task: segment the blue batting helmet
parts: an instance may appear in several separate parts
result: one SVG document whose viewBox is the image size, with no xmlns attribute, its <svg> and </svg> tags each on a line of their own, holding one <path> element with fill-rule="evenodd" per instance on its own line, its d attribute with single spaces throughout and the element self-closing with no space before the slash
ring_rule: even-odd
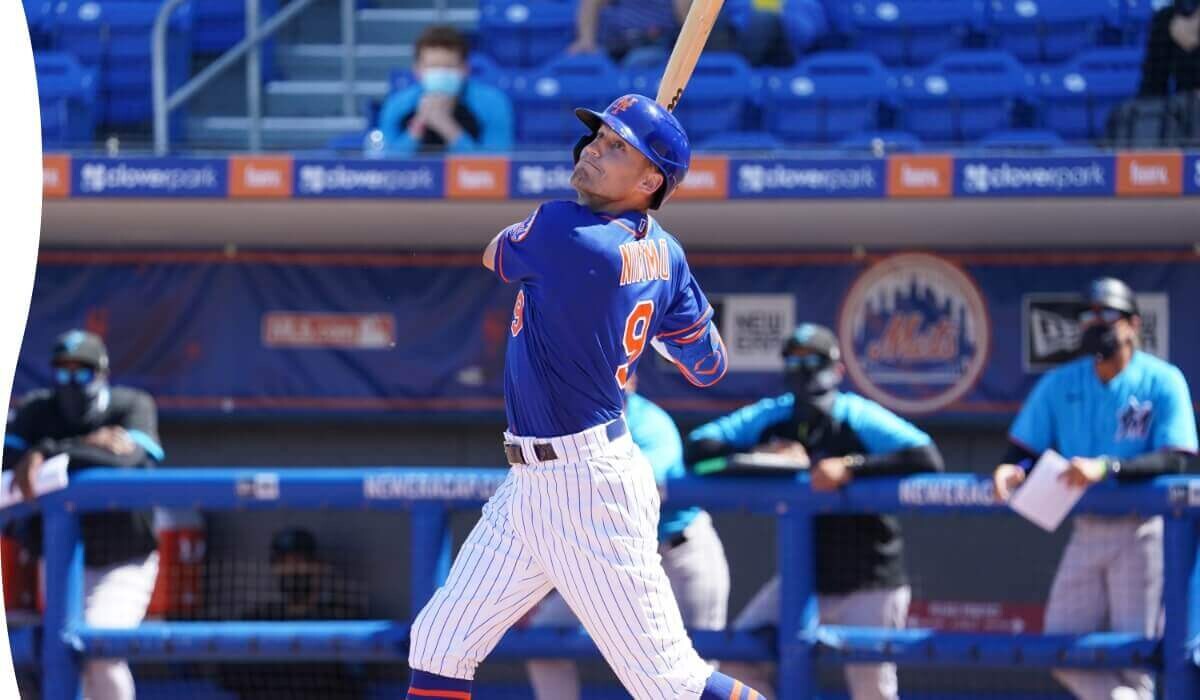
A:
<svg viewBox="0 0 1200 700">
<path fill-rule="evenodd" d="M 664 184 L 654 196 L 650 205 L 652 209 L 658 209 L 686 176 L 690 161 L 690 147 L 687 135 L 676 118 L 653 99 L 643 95 L 629 94 L 614 100 L 602 113 L 578 107 L 574 113 L 589 129 L 591 133 L 581 138 L 574 148 L 574 158 L 577 162 L 584 147 L 593 140 L 601 125 L 605 125 L 643 154 L 664 175 Z"/>
</svg>

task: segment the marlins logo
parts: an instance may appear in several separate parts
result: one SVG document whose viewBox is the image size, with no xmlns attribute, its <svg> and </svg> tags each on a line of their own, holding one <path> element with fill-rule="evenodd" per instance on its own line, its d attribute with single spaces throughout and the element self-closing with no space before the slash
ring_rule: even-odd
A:
<svg viewBox="0 0 1200 700">
<path fill-rule="evenodd" d="M 982 373 L 989 347 L 990 334 L 989 321 L 983 298 L 972 280 L 959 268 L 940 258 L 925 254 L 902 254 L 886 258 L 863 273 L 847 293 L 839 318 L 839 336 L 844 344 L 844 361 L 851 379 L 863 393 L 893 410 L 912 413 L 930 413 L 944 408 L 967 394 Z"/>
</svg>

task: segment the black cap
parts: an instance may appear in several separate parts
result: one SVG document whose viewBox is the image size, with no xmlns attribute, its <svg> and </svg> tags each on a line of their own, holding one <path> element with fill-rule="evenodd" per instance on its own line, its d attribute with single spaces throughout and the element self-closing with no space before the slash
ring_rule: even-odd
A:
<svg viewBox="0 0 1200 700">
<path fill-rule="evenodd" d="M 837 361 L 841 358 L 837 338 L 829 328 L 817 324 L 807 323 L 801 323 L 785 343 L 782 352 L 785 357 L 800 349 L 806 349 L 826 357 L 832 361 Z"/>
<path fill-rule="evenodd" d="M 279 531 L 272 537 L 270 558 L 273 563 L 287 554 L 297 554 L 309 559 L 315 559 L 317 547 L 315 537 L 310 531 L 297 527 Z"/>
<path fill-rule="evenodd" d="M 52 356 L 52 362 L 56 364 L 62 362 L 72 361 L 79 362 L 99 371 L 104 371 L 108 369 L 109 360 L 106 348 L 100 337 L 96 334 L 81 330 L 71 330 L 58 337 L 55 343 Z"/>
<path fill-rule="evenodd" d="M 1085 303 L 1090 307 L 1099 307 L 1117 310 L 1129 315 L 1139 315 L 1135 296 L 1129 287 L 1121 280 L 1110 277 L 1103 277 L 1091 281 L 1085 291 Z"/>
</svg>

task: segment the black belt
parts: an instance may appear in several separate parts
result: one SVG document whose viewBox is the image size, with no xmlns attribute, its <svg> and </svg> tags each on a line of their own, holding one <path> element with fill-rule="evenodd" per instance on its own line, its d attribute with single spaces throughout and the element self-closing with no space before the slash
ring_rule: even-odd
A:
<svg viewBox="0 0 1200 700">
<path fill-rule="evenodd" d="M 560 458 L 551 442 L 535 442 L 532 446 L 537 462 L 553 461 Z M 529 464 L 525 457 L 520 443 L 506 442 L 504 448 L 507 459 L 510 465 L 525 465 Z M 609 443 L 627 434 L 628 430 L 624 419 L 620 418 L 609 423 L 605 427 L 605 433 Z"/>
</svg>

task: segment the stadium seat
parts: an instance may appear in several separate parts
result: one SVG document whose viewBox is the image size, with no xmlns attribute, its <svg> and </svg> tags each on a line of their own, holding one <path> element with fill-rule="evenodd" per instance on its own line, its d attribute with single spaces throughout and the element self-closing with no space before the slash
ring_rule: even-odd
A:
<svg viewBox="0 0 1200 700">
<path fill-rule="evenodd" d="M 849 29 L 855 48 L 876 53 L 887 65 L 924 65 L 943 52 L 964 47 L 972 26 L 978 22 L 982 12 L 978 0 L 871 0 L 852 3 L 848 18 Z"/>
<path fill-rule="evenodd" d="M 776 136 L 770 133 L 761 131 L 730 131 L 711 135 L 699 144 L 699 150 L 714 152 L 767 152 L 780 150 L 785 146 Z"/>
<path fill-rule="evenodd" d="M 748 109 L 754 94 L 754 72 L 740 55 L 729 53 L 702 53 L 675 112 L 677 117 L 687 130 L 690 138 L 697 142 L 717 133 L 740 130 L 744 125 Z M 659 67 L 627 72 L 622 82 L 626 92 L 635 92 L 655 96 L 664 67 Z"/>
<path fill-rule="evenodd" d="M 1103 136 L 1109 113 L 1117 104 L 1137 93 L 1141 73 L 1142 51 L 1136 48 L 1102 48 L 1086 51 L 1064 66 L 1040 73 L 1037 90 L 1042 114 L 1041 124 L 1068 139 L 1094 139 Z"/>
<path fill-rule="evenodd" d="M 841 140 L 837 145 L 843 149 L 853 151 L 866 151 L 878 155 L 890 152 L 919 152 L 923 147 L 921 141 L 911 133 L 899 131 L 868 131 L 853 134 Z"/>
<path fill-rule="evenodd" d="M 978 141 L 976 145 L 984 150 L 1003 151 L 1016 151 L 1035 152 L 1050 151 L 1064 147 L 1066 144 L 1058 134 L 1052 131 L 1035 129 L 1016 129 L 993 132 L 988 134 Z"/>
<path fill-rule="evenodd" d="M 221 54 L 246 37 L 245 20 L 245 0 L 201 0 L 193 3 L 193 21 L 192 42 L 193 52 L 200 54 Z M 262 45 L 262 68 L 264 80 L 269 79 L 274 75 L 275 41 L 269 40 Z M 279 10 L 279 0 L 260 0 L 259 21 L 265 21 Z"/>
<path fill-rule="evenodd" d="M 49 49 L 52 45 L 54 22 L 54 3 L 50 0 L 23 0 L 23 6 L 25 11 L 28 29 L 30 33 L 31 45 L 34 51 Z"/>
<path fill-rule="evenodd" d="M 509 67 L 529 67 L 538 66 L 560 54 L 569 46 L 575 35 L 575 8 L 569 3 L 541 0 L 526 2 L 522 0 L 510 0 L 506 2 L 486 2 L 481 5 L 479 27 L 480 47 L 501 65 Z"/>
<path fill-rule="evenodd" d="M 880 103 L 892 90 L 891 75 L 876 56 L 862 52 L 826 52 L 809 57 L 793 69 L 770 73 L 763 81 L 762 98 L 764 127 L 786 141 L 819 142 L 835 141 L 853 133 L 877 128 Z"/>
<path fill-rule="evenodd" d="M 151 77 L 151 30 L 159 6 L 154 3 L 115 1 L 103 2 L 71 0 L 57 5 L 56 46 L 77 56 L 83 65 L 98 68 L 97 81 L 102 121 L 111 125 L 133 125 L 148 121 L 152 116 Z M 167 43 L 167 75 L 169 88 L 181 85 L 189 75 L 191 51 L 190 34 L 192 22 L 189 3 L 175 11 L 170 24 Z"/>
<path fill-rule="evenodd" d="M 1162 4 L 1153 0 L 1108 0 L 1105 16 L 1105 43 L 1135 47 L 1145 47 L 1150 23 L 1155 9 Z"/>
<path fill-rule="evenodd" d="M 1012 126 L 1014 110 L 1029 97 L 1033 79 L 1020 63 L 1007 52 L 991 50 L 953 52 L 942 57 L 928 68 L 913 75 L 905 75 L 900 82 L 901 108 L 899 118 L 899 127 L 915 134 L 927 142 L 939 142 L 973 140 L 987 133 Z"/>
<path fill-rule="evenodd" d="M 559 57 L 542 68 L 514 77 L 511 93 L 516 119 L 517 142 L 523 145 L 564 147 L 572 145 L 585 130 L 572 111 L 579 106 L 589 106 L 597 110 L 602 109 L 619 94 L 619 73 L 608 58 L 597 53 Z"/>
<path fill-rule="evenodd" d="M 35 60 L 42 127 L 43 147 L 66 147 L 88 143 L 94 136 L 96 91 L 94 72 L 83 68 L 73 55 L 64 53 L 43 51 L 35 54 Z"/>
<path fill-rule="evenodd" d="M 1068 59 L 1080 51 L 1097 43 L 1107 9 L 1104 3 L 1093 0 L 991 0 L 986 33 L 994 47 L 1011 53 L 1026 64 L 1049 64 L 1058 63 Z"/>
</svg>

